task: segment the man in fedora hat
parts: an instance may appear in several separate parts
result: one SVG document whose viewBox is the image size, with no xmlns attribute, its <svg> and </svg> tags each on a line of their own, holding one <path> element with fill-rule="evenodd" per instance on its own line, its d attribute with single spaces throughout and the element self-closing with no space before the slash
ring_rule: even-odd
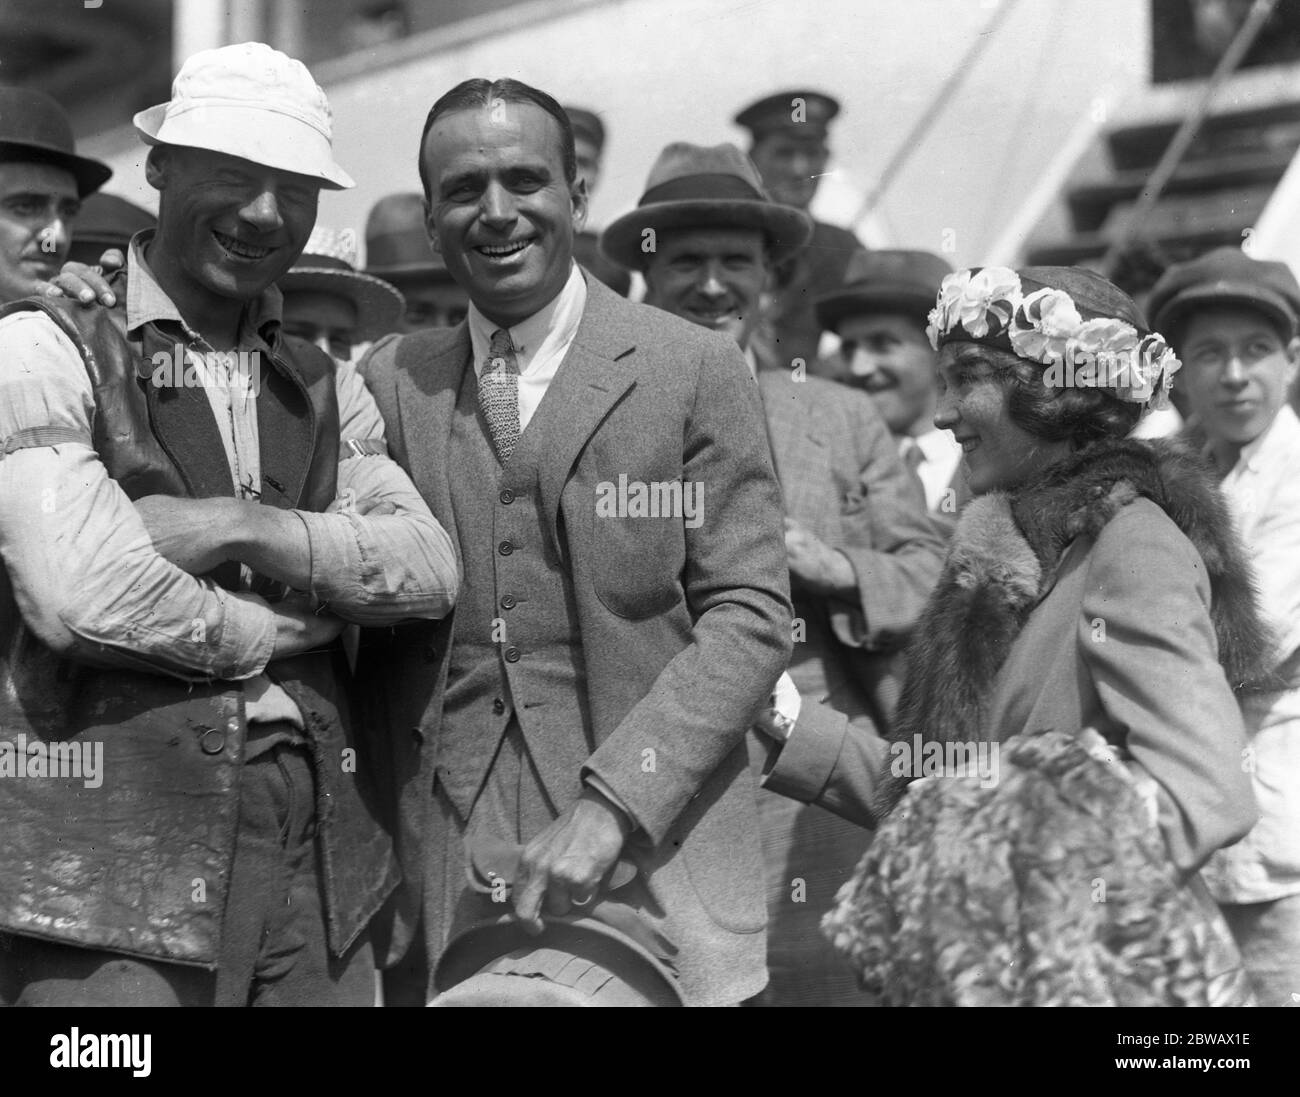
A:
<svg viewBox="0 0 1300 1097">
<path fill-rule="evenodd" d="M 951 266 L 936 254 L 912 250 L 857 251 L 847 267 L 844 284 L 817 299 L 814 312 L 822 328 L 839 336 L 839 352 L 814 364 L 818 374 L 869 394 L 896 441 L 905 464 L 920 476 L 930 515 L 948 531 L 954 527 L 959 509 L 970 496 L 960 467 L 961 449 L 949 431 L 936 429 L 933 422 L 937 402 L 936 359 L 925 330 L 943 278 L 951 272 Z"/>
<path fill-rule="evenodd" d="M 112 174 L 108 165 L 77 155 L 69 121 L 61 106 L 47 94 L 31 89 L 0 85 L 0 305 L 43 291 L 48 280 L 56 275 L 68 255 L 73 224 L 83 200 L 101 187 Z"/>
<path fill-rule="evenodd" d="M 891 664 L 938 576 L 942 544 L 925 514 L 919 488 L 901 464 L 888 430 L 868 398 L 771 360 L 754 339 L 760 297 L 774 267 L 801 245 L 810 231 L 809 217 L 797 209 L 768 200 L 753 164 L 732 144 L 705 147 L 675 142 L 659 154 L 638 207 L 611 223 L 601 241 L 611 259 L 643 272 L 648 302 L 700 326 L 726 333 L 741 345 L 756 375 L 771 452 L 785 502 L 785 541 L 798 631 L 789 673 L 810 710 L 818 705 L 876 724 L 888 719 L 894 683 Z M 816 808 L 763 791 L 759 796 L 767 868 L 771 984 L 763 1001 L 772 1004 L 865 1003 L 853 977 L 818 931 L 818 920 L 865 848 L 864 832 Z"/>
<path fill-rule="evenodd" d="M 1189 430 L 1218 471 L 1223 491 L 1253 560 L 1263 610 L 1278 640 L 1272 668 L 1275 688 L 1239 694 L 1249 744 L 1244 766 L 1250 774 L 1262 818 L 1243 840 L 1214 854 L 1202 873 L 1236 937 L 1261 1005 L 1291 1005 L 1300 986 L 1300 420 L 1286 398 L 1300 368 L 1300 285 L 1286 263 L 1252 258 L 1238 248 L 1224 247 L 1168 268 L 1152 289 L 1149 305 L 1155 324 L 1167 335 L 1183 366 L 1175 381 L 1191 418 Z"/>
<path fill-rule="evenodd" d="M 282 331 L 312 343 L 341 362 L 351 361 L 357 344 L 369 342 L 395 329 L 406 305 L 400 293 L 392 285 L 372 275 L 356 272 L 355 234 L 317 225 L 298 260 L 278 283 L 283 296 Z"/>
<path fill-rule="evenodd" d="M 385 196 L 375 203 L 369 214 L 365 230 L 367 273 L 394 285 L 404 297 L 405 311 L 393 330 L 404 334 L 433 327 L 454 327 L 464 319 L 468 306 L 468 296 L 452 277 L 441 256 L 431 249 L 425 222 L 426 214 L 424 198 L 419 193 L 403 192 Z"/>
<path fill-rule="evenodd" d="M 180 68 L 169 101 L 134 117 L 148 150 L 146 177 L 161 195 L 157 230 L 133 238 L 125 267 L 111 282 L 117 306 L 83 308 L 70 299 L 32 298 L 9 307 L 0 322 L 0 534 L 6 568 L 0 608 L 0 758 L 46 758 L 36 780 L 8 781 L 0 805 L 0 1001 L 24 1004 L 371 1004 L 374 992 L 370 921 L 398 884 L 399 873 L 375 794 L 388 742 L 357 734 L 336 639 L 345 623 L 379 625 L 446 614 L 459 584 L 453 546 L 401 469 L 386 456 L 383 423 L 357 374 L 281 329 L 278 281 L 298 258 L 314 223 L 319 190 L 352 185 L 332 157 L 329 104 L 303 65 L 257 42 L 197 53 Z"/>
<path fill-rule="evenodd" d="M 422 135 L 420 163 L 433 242 L 472 301 L 468 317 L 459 327 L 380 340 L 360 366 L 390 427 L 392 448 L 459 544 L 466 584 L 452 623 L 398 629 L 390 650 L 374 649 L 375 703 L 404 752 L 398 763 L 404 872 L 423 904 L 401 909 L 391 962 L 421 915 L 428 965 L 418 986 L 426 991 L 448 939 L 472 925 L 497 921 L 507 908 L 529 931 L 612 894 L 670 953 L 682 997 L 690 1005 L 733 1004 L 759 991 L 765 979 L 761 858 L 744 735 L 790 655 L 790 611 L 777 487 L 763 440 L 757 393 L 735 342 L 621 298 L 573 262 L 573 239 L 587 212 L 569 118 L 552 96 L 515 80 L 468 80 L 433 104 Z M 490 846 L 515 846 L 511 890 L 470 888 L 467 871 Z"/>
<path fill-rule="evenodd" d="M 564 106 L 573 128 L 578 175 L 585 183 L 589 202 L 597 188 L 601 173 L 601 164 L 606 138 L 605 126 L 599 115 L 589 109 L 573 106 Z M 627 270 L 609 261 L 599 250 L 599 234 L 586 224 L 575 236 L 574 255 L 578 263 L 625 298 L 631 289 L 631 279 Z"/>
<path fill-rule="evenodd" d="M 825 93 L 802 89 L 792 89 L 771 94 L 747 106 L 733 120 L 751 133 L 749 153 L 772 200 L 808 212 L 829 160 L 828 127 L 841 108 L 837 101 Z M 777 266 L 774 282 L 775 301 L 771 319 L 779 358 L 788 365 L 797 358 L 810 365 L 817 357 L 821 330 L 813 312 L 814 299 L 842 284 L 849 259 L 862 245 L 850 231 L 815 220 L 808 245 L 787 257 Z"/>
</svg>

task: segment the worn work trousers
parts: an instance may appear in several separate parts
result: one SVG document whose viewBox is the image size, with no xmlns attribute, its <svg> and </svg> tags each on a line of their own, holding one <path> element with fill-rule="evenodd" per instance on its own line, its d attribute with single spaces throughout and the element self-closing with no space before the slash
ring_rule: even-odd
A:
<svg viewBox="0 0 1300 1097">
<path fill-rule="evenodd" d="M 216 972 L 13 935 L 0 935 L 0 1004 L 41 1006 L 326 1005 L 374 1005 L 373 951 L 367 933 L 340 959 L 329 955 L 318 867 L 314 782 L 307 748 L 281 743 L 245 763 L 240 789 L 239 823 Z"/>
</svg>

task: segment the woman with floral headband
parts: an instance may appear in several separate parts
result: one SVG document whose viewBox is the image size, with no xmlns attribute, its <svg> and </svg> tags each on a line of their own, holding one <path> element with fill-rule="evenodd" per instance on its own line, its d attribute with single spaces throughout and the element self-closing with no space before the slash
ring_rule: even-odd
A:
<svg viewBox="0 0 1300 1097">
<path fill-rule="evenodd" d="M 1126 438 L 1146 411 L 1162 401 L 1179 363 L 1130 298 L 1102 277 L 1079 268 L 976 268 L 945 278 L 928 331 L 938 356 L 940 399 L 934 422 L 960 442 L 973 499 L 957 528 L 942 576 L 907 654 L 906 680 L 888 740 L 806 702 L 793 728 L 777 717 L 760 724 L 778 743 L 763 784 L 880 830 L 824 928 L 886 1004 L 1231 1004 L 1248 998 L 1236 950 L 1195 872 L 1215 850 L 1240 839 L 1257 819 L 1235 690 L 1249 687 L 1268 641 L 1257 616 L 1250 572 L 1214 483 L 1196 458 L 1169 445 Z"/>
</svg>

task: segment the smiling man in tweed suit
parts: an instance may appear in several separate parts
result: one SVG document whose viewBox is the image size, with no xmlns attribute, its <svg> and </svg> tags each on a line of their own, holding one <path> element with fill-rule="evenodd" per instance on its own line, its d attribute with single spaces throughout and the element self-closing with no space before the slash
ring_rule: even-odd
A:
<svg viewBox="0 0 1300 1097">
<path fill-rule="evenodd" d="M 794 594 L 796 629 L 790 675 L 802 698 L 801 724 L 848 718 L 878 726 L 889 721 L 895 687 L 892 658 L 908 635 L 938 575 L 943 545 L 927 517 L 919 486 L 903 467 L 885 424 L 869 399 L 776 361 L 756 336 L 759 302 L 775 267 L 808 240 L 811 222 L 802 211 L 767 200 L 757 170 L 737 147 L 725 144 L 708 148 L 678 142 L 664 149 L 651 172 L 639 207 L 611 224 L 601 240 L 609 258 L 644 272 L 648 303 L 733 337 L 743 349 L 759 384 L 766 434 L 784 498 L 786 555 Z M 817 807 L 808 807 L 768 791 L 758 795 L 767 870 L 770 985 L 762 1003 L 776 1005 L 870 1004 L 857 989 L 856 979 L 821 936 L 817 922 L 865 848 L 869 835 Z"/>
<path fill-rule="evenodd" d="M 744 732 L 765 704 L 790 652 L 791 626 L 778 488 L 763 437 L 758 393 L 735 343 L 619 297 L 573 264 L 571 246 L 587 210 L 568 117 L 550 96 L 514 81 L 473 80 L 448 91 L 431 109 L 420 146 L 430 234 L 472 302 L 468 319 L 458 327 L 381 340 L 361 366 L 388 424 L 391 449 L 460 546 L 465 594 L 446 626 L 405 628 L 368 662 L 399 745 L 400 849 L 408 886 L 388 961 L 400 958 L 422 913 L 427 978 L 452 934 L 510 911 L 527 927 L 610 906 L 675 969 L 686 1005 L 733 1004 L 761 990 L 765 979 L 762 862 Z M 691 489 L 697 505 L 690 514 L 607 506 L 612 485 L 672 485 Z M 467 887 L 467 872 L 514 848 L 511 898 Z"/>
</svg>

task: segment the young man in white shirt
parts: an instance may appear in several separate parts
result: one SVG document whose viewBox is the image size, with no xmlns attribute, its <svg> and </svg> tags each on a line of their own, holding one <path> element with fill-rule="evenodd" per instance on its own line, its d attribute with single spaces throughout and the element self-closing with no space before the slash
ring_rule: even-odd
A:
<svg viewBox="0 0 1300 1097">
<path fill-rule="evenodd" d="M 1242 842 L 1217 852 L 1202 872 L 1238 940 L 1262 1005 L 1287 1005 L 1300 987 L 1300 420 L 1286 401 L 1299 361 L 1300 286 L 1285 263 L 1253 259 L 1227 246 L 1170 268 L 1153 290 L 1150 309 L 1157 327 L 1168 335 L 1184 365 L 1178 381 L 1192 415 L 1189 429 L 1216 467 L 1241 534 L 1254 559 L 1261 606 L 1279 641 L 1273 671 L 1274 688 L 1242 694 L 1243 715 L 1251 740 L 1241 764 L 1252 776 L 1262 818 Z"/>
</svg>

